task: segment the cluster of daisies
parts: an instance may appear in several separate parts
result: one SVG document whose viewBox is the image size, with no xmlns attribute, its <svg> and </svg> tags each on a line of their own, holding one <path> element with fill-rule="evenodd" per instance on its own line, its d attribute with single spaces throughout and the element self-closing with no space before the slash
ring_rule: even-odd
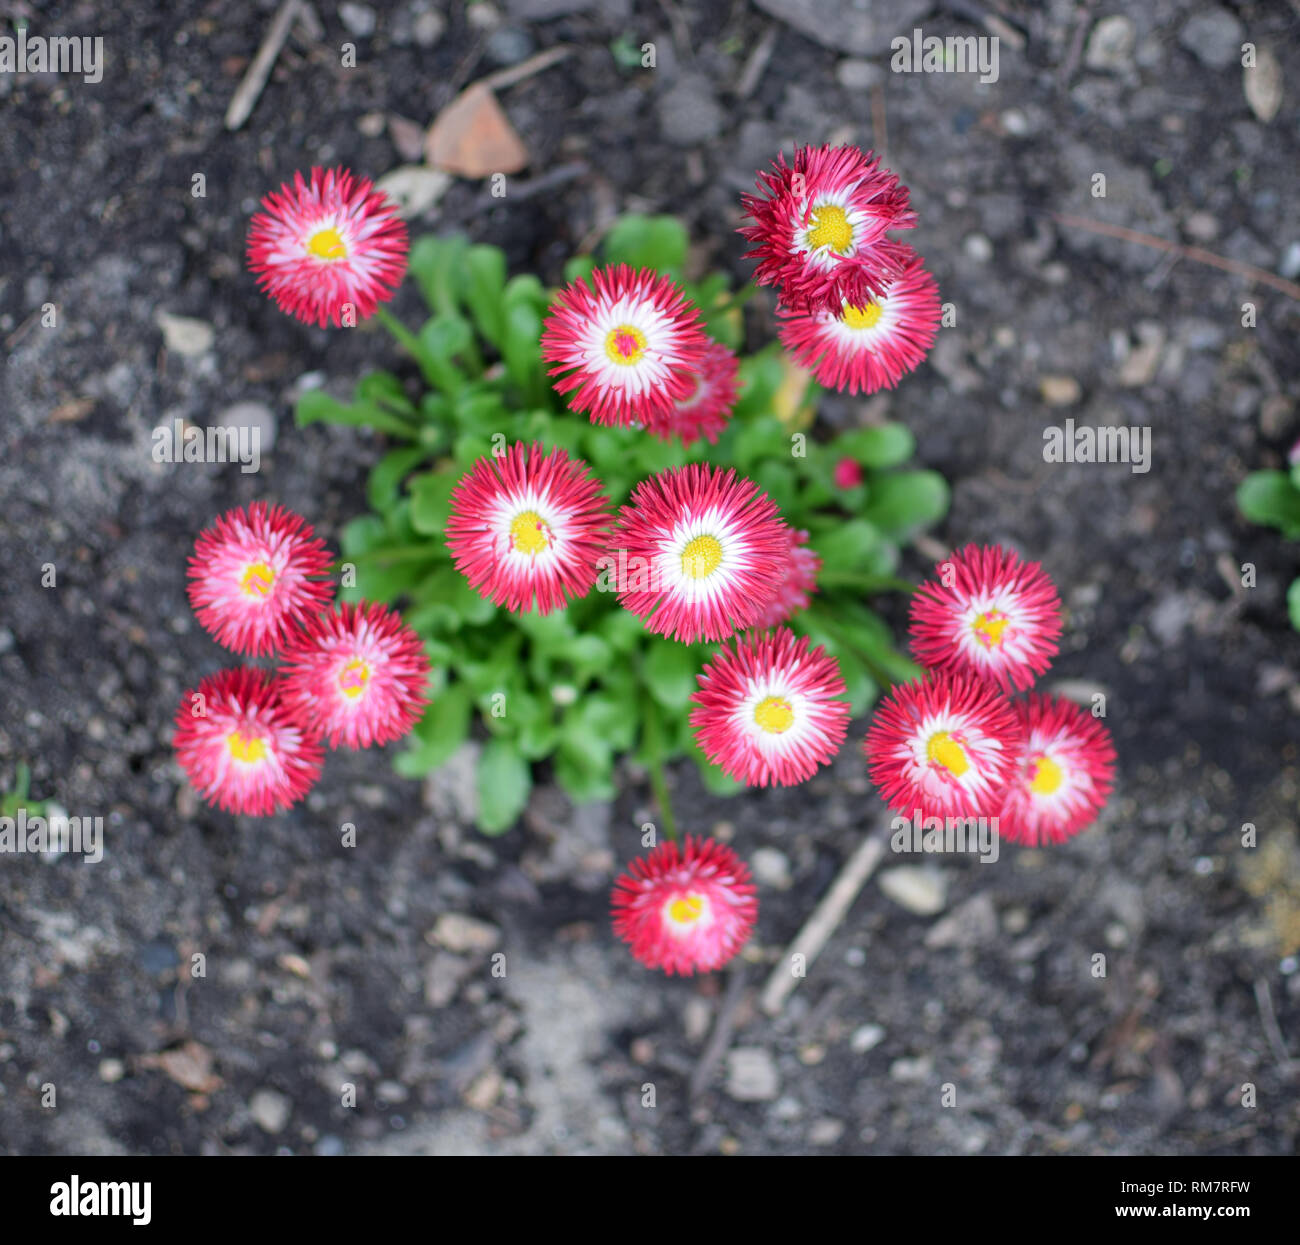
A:
<svg viewBox="0 0 1300 1245">
<path fill-rule="evenodd" d="M 594 590 L 609 591 L 655 635 L 721 645 L 699 675 L 690 721 L 707 759 L 747 785 L 800 784 L 833 758 L 847 733 L 849 709 L 837 660 L 785 626 L 815 592 L 819 558 L 755 482 L 702 463 L 643 479 L 617 514 L 589 466 L 562 450 L 518 443 L 478 461 L 454 488 L 445 537 L 454 564 L 477 592 L 507 610 L 549 613 Z M 418 637 L 382 606 L 330 607 L 324 547 L 295 516 L 258 506 L 226 515 L 201 538 L 191 563 L 191 598 L 205 627 L 237 652 L 282 655 L 281 671 L 229 670 L 204 681 L 177 713 L 177 753 L 198 791 L 233 811 L 272 812 L 300 798 L 319 774 L 322 741 L 353 747 L 385 742 L 409 730 L 424 710 L 427 663 Z M 896 688 L 877 711 L 866 745 L 873 779 L 891 807 L 944 817 L 997 816 L 1007 837 L 1031 843 L 1062 839 L 1093 819 L 1109 792 L 1115 758 L 1103 725 L 1072 705 L 1043 696 L 1010 700 L 1048 667 L 1060 632 L 1059 604 L 1044 573 L 1004 551 L 970 549 L 956 555 L 913 600 L 913 647 L 930 672 L 923 682 Z M 933 343 L 941 314 L 937 285 L 913 250 L 889 235 L 916 225 L 907 189 L 868 152 L 825 145 L 778 159 L 743 200 L 758 284 L 776 289 L 781 343 L 821 384 L 856 395 L 894 386 L 920 363 Z M 673 280 L 655 271 L 614 264 L 560 289 L 546 319 L 539 347 L 559 395 L 598 426 L 636 428 L 658 438 L 714 444 L 726 428 L 739 393 L 737 357 L 707 335 L 698 310 Z M 248 235 L 249 266 L 281 309 L 310 324 L 352 325 L 391 298 L 405 271 L 409 240 L 391 202 L 345 170 L 317 170 L 265 199 Z M 673 973 L 715 970 L 736 954 L 753 929 L 758 907 L 748 869 L 726 845 L 689 837 L 660 845 L 628 867 L 613 891 L 614 927 L 643 964 Z"/>
<path fill-rule="evenodd" d="M 1103 721 L 1074 703 L 1044 694 L 1012 695 L 1030 689 L 1058 653 L 1062 614 L 1056 588 L 1039 564 L 1025 562 L 1009 549 L 970 545 L 937 566 L 938 579 L 924 582 L 912 598 L 910 623 L 913 654 L 927 670 L 924 680 L 896 686 L 876 709 L 865 745 L 871 778 L 889 807 L 911 818 L 984 819 L 1005 839 L 1029 845 L 1060 842 L 1091 825 L 1104 806 L 1112 787 L 1116 754 Z"/>
<path fill-rule="evenodd" d="M 328 571 L 332 562 L 324 544 L 302 518 L 278 506 L 257 503 L 222 514 L 198 539 L 188 565 L 189 599 L 200 623 L 222 646 L 247 657 L 278 656 L 278 671 L 247 665 L 213 673 L 184 695 L 176 713 L 174 743 L 178 761 L 201 798 L 228 812 L 267 815 L 285 809 L 304 797 L 320 776 L 324 746 L 358 749 L 389 742 L 411 731 L 426 707 L 429 665 L 420 637 L 387 607 L 377 603 L 335 604 Z"/>
<path fill-rule="evenodd" d="M 922 681 L 896 686 L 876 710 L 864 747 L 872 780 L 890 808 L 920 819 L 984 819 L 1007 840 L 1032 845 L 1062 841 L 1093 824 L 1111 793 L 1117 756 L 1102 721 L 1074 703 L 1039 692 L 1016 698 L 1045 673 L 1058 650 L 1062 619 L 1057 591 L 1039 564 L 1023 562 L 1012 550 L 969 546 L 937 566 L 938 578 L 921 584 L 913 599 L 910 618 L 913 653 L 928 668 Z M 615 928 L 641 962 L 672 974 L 712 970 L 726 963 L 749 938 L 758 909 L 748 869 L 728 846 L 687 838 L 683 850 L 670 841 L 632 864 L 613 889 Z M 714 718 L 708 737 L 721 755 L 753 761 L 746 740 L 782 724 L 818 714 L 825 730 L 830 710 L 815 695 L 799 701 L 784 691 L 778 709 L 768 697 L 774 667 L 795 657 L 810 671 L 827 662 L 834 678 L 832 659 L 810 660 L 806 648 L 769 635 L 757 641 L 726 675 L 731 682 L 703 691 L 734 710 L 741 685 L 752 717 Z M 831 733 L 843 737 L 842 717 L 834 713 Z"/>
</svg>

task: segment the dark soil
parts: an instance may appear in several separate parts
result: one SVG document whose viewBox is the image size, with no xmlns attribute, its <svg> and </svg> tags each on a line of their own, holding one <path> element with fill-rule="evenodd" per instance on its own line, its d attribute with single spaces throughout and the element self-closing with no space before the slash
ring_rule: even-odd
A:
<svg viewBox="0 0 1300 1245">
<path fill-rule="evenodd" d="M 646 4 L 553 0 L 317 6 L 325 36 L 291 39 L 247 126 L 229 134 L 222 114 L 276 7 L 248 0 L 178 5 L 44 4 L 32 32 L 104 36 L 104 80 L 0 74 L 0 497 L 0 784 L 28 761 L 35 796 L 107 821 L 103 861 L 0 856 L 0 1150 L 17 1153 L 1295 1153 L 1300 1132 L 1300 991 L 1300 842 L 1297 838 L 1300 644 L 1282 600 L 1300 549 L 1239 519 L 1232 494 L 1246 471 L 1278 464 L 1296 436 L 1297 301 L 1239 275 L 1059 222 L 1062 213 L 1142 230 L 1295 279 L 1300 266 L 1300 57 L 1295 4 L 995 5 L 1024 46 L 1002 39 L 999 76 L 890 73 L 888 43 L 895 34 L 986 35 L 962 5 L 873 5 L 875 40 L 855 48 L 823 20 L 824 47 L 769 13 L 816 9 L 812 1 Z M 425 125 L 464 83 L 561 42 L 573 57 L 500 93 L 534 160 L 502 200 L 459 180 L 414 229 L 463 230 L 547 279 L 618 210 L 678 212 L 708 260 L 747 276 L 734 226 L 755 169 L 795 142 L 882 145 L 921 213 L 915 238 L 958 316 L 922 369 L 886 398 L 826 400 L 828 422 L 899 418 L 918 433 L 918 459 L 953 482 L 953 509 L 930 551 L 1000 540 L 1045 563 L 1070 607 L 1066 647 L 1050 678 L 1105 693 L 1122 769 L 1102 824 L 1059 849 L 1004 849 L 995 866 L 939 856 L 883 863 L 924 868 L 942 911 L 910 912 L 872 879 L 778 1018 L 761 1014 L 756 991 L 881 810 L 855 746 L 806 787 L 721 801 L 704 795 L 690 766 L 672 774 L 685 829 L 715 832 L 764 865 L 759 930 L 735 974 L 672 982 L 640 969 L 608 929 L 607 889 L 654 811 L 644 775 L 627 771 L 617 802 L 575 809 L 545 786 L 510 835 L 488 841 L 469 828 L 468 754 L 420 789 L 370 754 L 333 753 L 321 786 L 294 813 L 262 821 L 210 812 L 188 790 L 170 752 L 171 718 L 183 690 L 224 661 L 185 602 L 185 562 L 193 536 L 223 508 L 261 498 L 285 502 L 331 539 L 364 506 L 363 479 L 382 442 L 347 429 L 293 427 L 290 402 L 307 377 L 343 394 L 368 365 L 405 366 L 380 334 L 310 331 L 266 304 L 243 268 L 244 230 L 260 196 L 300 168 L 339 162 L 376 177 L 404 163 L 383 120 L 391 113 Z M 152 462 L 150 430 L 179 416 L 201 426 L 248 402 L 264 405 L 279 434 L 261 469 Z M 1067 420 L 1151 427 L 1152 467 L 1044 463 L 1042 429 Z M 1248 39 L 1280 61 L 1284 100 L 1265 124 L 1243 96 L 1240 44 Z M 214 330 L 211 347 L 190 358 L 164 349 L 157 313 L 196 317 Z M 720 1013 L 735 1026 L 729 1050 L 692 1082 Z M 620 69 L 609 46 L 656 44 L 655 68 Z M 776 43 L 750 94 L 738 92 L 747 60 L 770 30 Z M 1106 57 L 1095 25 L 1122 6 L 1129 22 Z M 771 336 L 770 303 L 755 300 L 754 344 Z"/>
</svg>

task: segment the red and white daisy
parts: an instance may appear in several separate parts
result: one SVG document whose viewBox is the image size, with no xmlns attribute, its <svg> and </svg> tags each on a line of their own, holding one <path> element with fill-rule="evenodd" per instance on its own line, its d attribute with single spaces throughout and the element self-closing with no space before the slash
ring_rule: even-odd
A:
<svg viewBox="0 0 1300 1245">
<path fill-rule="evenodd" d="M 807 547 L 809 532 L 787 528 L 789 543 L 788 555 L 774 596 L 752 624 L 753 629 L 765 629 L 785 623 L 800 611 L 808 608 L 810 594 L 816 592 L 816 580 L 822 561 L 813 549 Z"/>
<path fill-rule="evenodd" d="M 709 759 L 735 780 L 752 786 L 791 785 L 803 782 L 834 757 L 847 732 L 850 705 L 840 698 L 846 689 L 836 660 L 819 647 L 811 650 L 808 637 L 797 638 L 786 628 L 769 634 L 743 636 L 714 656 L 699 677 L 700 690 L 694 694 L 691 721 L 698 743 Z"/>
<path fill-rule="evenodd" d="M 650 424 L 671 414 L 676 403 L 691 397 L 708 342 L 694 306 L 672 280 L 658 273 L 621 265 L 592 272 L 590 286 L 580 278 L 559 292 L 548 314 L 541 340 L 543 357 L 550 363 L 556 391 L 568 396 L 569 407 L 601 425 Z"/>
<path fill-rule="evenodd" d="M 677 402 L 667 416 L 653 418 L 647 425 L 647 431 L 664 440 L 679 438 L 687 447 L 702 437 L 713 445 L 727 425 L 738 395 L 738 361 L 735 355 L 722 344 L 710 341 L 697 371 L 691 377 L 694 388 L 690 395 Z"/>
<path fill-rule="evenodd" d="M 1005 839 L 1034 846 L 1050 842 L 1059 843 L 1088 827 L 1097 818 L 1113 787 L 1116 754 L 1106 725 L 1084 709 L 1068 701 L 1032 692 L 1023 703 L 1015 705 L 1025 736 L 1019 761 L 1000 811 L 998 832 Z"/>
<path fill-rule="evenodd" d="M 1039 563 L 1025 563 L 1015 552 L 998 546 L 982 548 L 971 544 L 938 565 L 939 579 L 922 582 L 913 596 L 910 609 L 912 649 L 917 661 L 928 668 L 968 673 L 997 683 L 1005 690 L 1022 690 L 1031 686 L 1058 653 L 1062 622 L 1059 599 L 1054 585 Z"/>
<path fill-rule="evenodd" d="M 407 734 L 416 725 L 428 703 L 429 662 L 419 635 L 390 608 L 377 603 L 343 604 L 307 624 L 286 650 L 280 674 L 283 702 L 312 737 L 355 749 L 388 743 Z"/>
<path fill-rule="evenodd" d="M 758 195 L 743 195 L 742 202 L 751 223 L 738 231 L 756 246 L 746 256 L 758 260 L 755 283 L 778 288 L 782 303 L 795 309 L 838 311 L 843 305 L 864 306 L 900 273 L 907 250 L 885 236 L 888 230 L 913 227 L 916 220 L 906 188 L 873 155 L 850 146 L 797 147 L 793 165 L 788 167 L 782 154 L 769 171 L 758 174 Z"/>
<path fill-rule="evenodd" d="M 673 841 L 662 842 L 646 856 L 633 860 L 616 882 L 611 898 L 614 933 L 629 945 L 635 958 L 647 967 L 687 976 L 720 968 L 734 957 L 750 936 L 757 917 L 757 901 L 749 870 L 730 848 L 715 841 L 687 836 L 682 849 Z"/>
<path fill-rule="evenodd" d="M 394 203 L 367 179 L 359 179 L 346 169 L 313 169 L 306 183 L 300 173 L 263 199 L 263 210 L 252 218 L 246 250 L 250 269 L 258 278 L 258 284 L 281 309 L 307 324 L 351 326 L 373 314 L 378 304 L 390 299 L 406 271 L 408 235 Z"/>
<path fill-rule="evenodd" d="M 609 521 L 608 502 L 586 464 L 557 448 L 547 454 L 541 445 L 514 444 L 502 458 L 484 457 L 464 476 L 452 494 L 446 540 L 456 566 L 475 590 L 494 602 L 515 611 L 536 607 L 542 614 L 565 607 L 567 599 L 585 596 L 596 579 L 598 561 L 604 553 Z"/>
<path fill-rule="evenodd" d="M 298 625 L 327 605 L 333 595 L 333 586 L 323 578 L 331 563 L 325 544 L 302 518 L 278 505 L 255 502 L 245 508 L 235 508 L 222 515 L 199 536 L 188 565 L 189 599 L 202 626 L 220 643 L 240 654 L 263 655 L 276 652 Z"/>
<path fill-rule="evenodd" d="M 932 675 L 923 681 L 896 685 L 877 707 L 865 743 L 870 778 L 889 807 L 910 817 L 919 812 L 922 817 L 994 817 L 997 813 L 1019 756 L 1022 738 L 1021 728 L 1009 701 L 988 684 L 966 676 Z"/>
<path fill-rule="evenodd" d="M 186 692 L 176 713 L 174 742 L 177 758 L 194 788 L 205 801 L 229 812 L 269 816 L 298 802 L 318 780 L 324 759 L 320 745 L 308 737 L 283 703 L 273 674 L 253 668 L 225 669 L 202 680 L 196 691 Z"/>
<path fill-rule="evenodd" d="M 915 253 L 908 248 L 902 271 L 879 295 L 856 304 L 846 302 L 834 310 L 797 311 L 779 307 L 779 338 L 800 365 L 812 371 L 819 384 L 852 394 L 871 394 L 882 388 L 894 388 L 905 374 L 912 372 L 923 361 L 934 342 L 941 311 L 937 284 Z"/>
<path fill-rule="evenodd" d="M 630 503 L 623 507 L 613 540 L 619 565 L 618 586 L 621 604 L 644 620 L 647 630 L 687 643 L 719 639 L 751 625 L 771 600 L 789 555 L 788 531 L 771 499 L 749 480 L 697 463 L 650 476 L 634 489 Z"/>
</svg>

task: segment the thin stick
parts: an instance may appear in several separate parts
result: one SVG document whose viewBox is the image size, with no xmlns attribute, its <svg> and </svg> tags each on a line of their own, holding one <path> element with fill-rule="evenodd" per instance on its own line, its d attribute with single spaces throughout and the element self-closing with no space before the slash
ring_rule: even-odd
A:
<svg viewBox="0 0 1300 1245">
<path fill-rule="evenodd" d="M 772 971 L 760 1000 L 760 1005 L 770 1017 L 780 1012 L 787 997 L 801 978 L 791 971 L 790 957 L 797 953 L 803 956 L 805 969 L 814 962 L 884 855 L 886 848 L 886 837 L 883 829 L 866 837 L 843 867 L 831 887 L 790 944 L 782 960 Z"/>
<path fill-rule="evenodd" d="M 772 56 L 777 35 L 777 25 L 771 23 L 745 63 L 735 89 L 738 98 L 743 99 L 751 95 L 756 88 Z"/>
<path fill-rule="evenodd" d="M 717 1064 L 729 1047 L 735 1027 L 736 1018 L 744 993 L 746 971 L 743 962 L 738 960 L 731 971 L 727 991 L 708 1044 L 692 1073 L 689 1083 L 689 1096 L 693 1101 L 707 1088 Z"/>
<path fill-rule="evenodd" d="M 1276 1017 L 1267 980 L 1258 977 L 1253 986 L 1264 1030 L 1278 1060 L 1284 1075 L 1289 1078 L 1296 1073 L 1296 1064 L 1289 1054 Z"/>
<path fill-rule="evenodd" d="M 887 159 L 888 145 L 887 119 L 884 90 L 882 85 L 878 84 L 872 87 L 871 102 L 873 146 L 876 153 L 884 163 Z"/>
<path fill-rule="evenodd" d="M 565 59 L 572 54 L 572 48 L 566 45 L 561 45 L 540 52 L 512 67 L 508 67 L 479 79 L 476 85 L 481 85 L 493 90 L 503 89 L 536 74 Z"/>
<path fill-rule="evenodd" d="M 271 71 L 287 39 L 294 20 L 299 16 L 300 0 L 283 0 L 267 31 L 263 41 L 231 100 L 224 121 L 227 130 L 237 130 L 248 119 L 269 77 Z"/>
<path fill-rule="evenodd" d="M 1180 244 L 1152 235 L 1074 215 L 1053 213 L 1052 218 L 1064 226 L 1118 239 L 1157 249 L 1238 275 L 1275 289 L 1300 302 L 1300 286 L 1277 275 L 1249 264 L 1223 257 L 1199 247 Z"/>
</svg>

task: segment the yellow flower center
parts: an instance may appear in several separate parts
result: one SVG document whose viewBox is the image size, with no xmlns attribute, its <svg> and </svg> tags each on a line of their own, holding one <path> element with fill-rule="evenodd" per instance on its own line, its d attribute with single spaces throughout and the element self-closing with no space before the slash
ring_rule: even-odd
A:
<svg viewBox="0 0 1300 1245">
<path fill-rule="evenodd" d="M 535 511 L 524 511 L 515 517 L 510 526 L 510 547 L 531 557 L 543 552 L 550 546 L 551 536 L 549 526 Z"/>
<path fill-rule="evenodd" d="M 1000 611 L 989 611 L 978 616 L 971 624 L 972 630 L 980 641 L 988 648 L 999 646 L 1002 642 L 1004 632 L 1010 621 L 1007 615 Z"/>
<path fill-rule="evenodd" d="M 879 303 L 872 301 L 863 306 L 845 305 L 841 317 L 842 322 L 848 327 L 855 330 L 863 330 L 875 327 L 883 313 L 882 308 Z"/>
<path fill-rule="evenodd" d="M 971 766 L 964 748 L 947 732 L 938 732 L 928 740 L 926 756 L 929 761 L 945 769 L 954 777 L 962 777 Z"/>
<path fill-rule="evenodd" d="M 242 590 L 247 595 L 266 597 L 274 584 L 275 574 L 271 567 L 263 562 L 256 562 L 246 568 L 241 581 Z"/>
<path fill-rule="evenodd" d="M 1047 755 L 1043 754 L 1033 758 L 1034 773 L 1030 783 L 1030 790 L 1037 795 L 1051 795 L 1060 788 L 1064 780 L 1063 768 Z"/>
<path fill-rule="evenodd" d="M 672 920 L 679 924 L 691 924 L 700 918 L 704 913 L 706 901 L 703 895 L 689 894 L 673 900 L 669 906 L 669 913 Z"/>
<path fill-rule="evenodd" d="M 246 763 L 253 763 L 265 760 L 268 754 L 264 741 L 259 737 L 246 737 L 238 732 L 234 732 L 228 736 L 227 742 L 231 755 L 234 760 Z"/>
<path fill-rule="evenodd" d="M 780 696 L 769 696 L 756 706 L 754 712 L 754 720 L 763 731 L 773 734 L 782 734 L 793 725 L 795 718 L 794 711 L 788 700 Z"/>
<path fill-rule="evenodd" d="M 637 363 L 643 355 L 647 344 L 645 335 L 634 326 L 625 324 L 612 329 L 606 337 L 605 350 L 610 361 L 616 364 L 627 366 Z"/>
<path fill-rule="evenodd" d="M 348 258 L 347 248 L 338 230 L 331 226 L 317 231 L 308 239 L 307 248 L 310 254 L 319 259 L 326 260 L 339 260 Z"/>
<path fill-rule="evenodd" d="M 812 211 L 812 224 L 807 237 L 809 247 L 814 250 L 824 246 L 841 255 L 847 253 L 853 241 L 853 230 L 844 208 L 833 204 L 825 204 Z"/>
<path fill-rule="evenodd" d="M 707 577 L 717 570 L 723 559 L 723 549 L 719 540 L 711 535 L 701 535 L 691 540 L 684 548 L 681 555 L 682 574 L 693 579 L 701 579 Z"/>
<path fill-rule="evenodd" d="M 346 664 L 339 673 L 338 680 L 340 689 L 348 698 L 355 699 L 365 691 L 371 672 L 367 663 L 360 659 L 354 659 Z"/>
</svg>

